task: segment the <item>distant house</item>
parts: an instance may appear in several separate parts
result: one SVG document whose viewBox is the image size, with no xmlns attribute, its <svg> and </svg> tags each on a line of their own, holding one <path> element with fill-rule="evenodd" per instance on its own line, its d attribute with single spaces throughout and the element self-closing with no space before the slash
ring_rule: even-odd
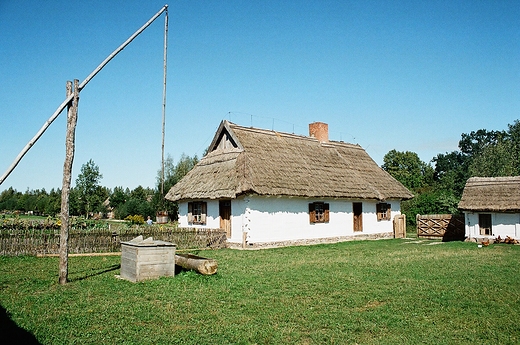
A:
<svg viewBox="0 0 520 345">
<path fill-rule="evenodd" d="M 328 124 L 317 122 L 309 125 L 310 137 L 254 128 L 242 127 L 224 120 L 220 125 L 208 150 L 208 154 L 180 181 L 167 194 L 165 199 L 179 202 L 179 223 L 184 227 L 222 228 L 226 230 L 230 246 L 243 247 L 260 247 L 301 243 L 315 243 L 360 238 L 393 237 L 393 217 L 400 214 L 400 201 L 414 197 L 403 185 L 379 167 L 359 145 L 328 140 Z"/>
<path fill-rule="evenodd" d="M 520 176 L 514 177 L 498 177 L 494 178 L 486 177 L 473 177 L 468 180 L 465 186 L 461 200 L 458 206 L 465 214 L 465 235 L 469 238 L 487 238 L 500 236 L 503 239 L 508 236 L 516 239 L 520 239 Z"/>
</svg>

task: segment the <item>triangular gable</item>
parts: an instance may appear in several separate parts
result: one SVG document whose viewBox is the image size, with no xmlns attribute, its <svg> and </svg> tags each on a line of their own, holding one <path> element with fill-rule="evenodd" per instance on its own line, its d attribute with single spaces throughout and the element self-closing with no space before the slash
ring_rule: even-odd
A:
<svg viewBox="0 0 520 345">
<path fill-rule="evenodd" d="M 225 151 L 233 149 L 238 149 L 243 150 L 243 147 L 235 134 L 229 125 L 229 121 L 223 120 L 220 124 L 218 129 L 208 149 L 208 153 L 214 151 L 218 149 Z"/>
</svg>

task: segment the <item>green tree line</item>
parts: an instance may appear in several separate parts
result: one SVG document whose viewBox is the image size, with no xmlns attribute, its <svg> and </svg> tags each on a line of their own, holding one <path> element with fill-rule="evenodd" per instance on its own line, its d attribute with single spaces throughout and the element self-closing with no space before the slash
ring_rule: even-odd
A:
<svg viewBox="0 0 520 345">
<path fill-rule="evenodd" d="M 121 186 L 110 189 L 101 185 L 102 175 L 99 168 L 92 159 L 82 165 L 81 170 L 75 182 L 75 186 L 71 188 L 69 196 L 70 214 L 74 216 L 82 216 L 86 218 L 97 217 L 106 217 L 110 212 L 115 219 L 124 219 L 129 216 L 141 215 L 144 220 L 149 216 L 153 218 L 158 211 L 168 211 L 170 216 L 177 217 L 177 203 L 165 202 L 164 197 L 161 193 L 161 184 L 162 168 L 157 172 L 157 185 L 153 188 L 139 186 L 132 190 Z M 45 189 L 29 190 L 20 192 L 10 187 L 0 193 L 0 211 L 28 213 L 46 216 L 55 216 L 59 214 L 61 209 L 61 189 L 52 189 L 49 193 Z M 197 156 L 191 157 L 183 154 L 176 165 L 169 154 L 165 160 L 165 169 L 164 194 L 187 173 L 198 161 Z"/>
<path fill-rule="evenodd" d="M 459 212 L 457 206 L 461 198 L 466 181 L 471 177 L 477 176 L 481 177 L 520 176 L 520 121 L 516 120 L 513 124 L 509 124 L 507 130 L 501 131 L 490 131 L 483 129 L 462 134 L 458 146 L 458 150 L 437 155 L 428 163 L 423 162 L 416 153 L 408 151 L 404 152 L 392 150 L 384 156 L 382 168 L 413 192 L 416 197 L 402 203 L 402 212 L 406 214 L 409 224 L 415 224 L 415 214 L 455 214 Z"/>
</svg>

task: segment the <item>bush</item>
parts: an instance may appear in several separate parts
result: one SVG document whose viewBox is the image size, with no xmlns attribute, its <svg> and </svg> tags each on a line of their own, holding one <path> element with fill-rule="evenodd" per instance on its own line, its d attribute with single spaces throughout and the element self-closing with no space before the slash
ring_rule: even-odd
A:
<svg viewBox="0 0 520 345">
<path fill-rule="evenodd" d="M 433 191 L 420 194 L 410 200 L 402 202 L 401 207 L 401 212 L 406 214 L 407 221 L 407 225 L 416 226 L 416 215 L 419 214 L 423 215 L 432 214 L 459 214 L 457 207 L 459 199 L 451 193 L 444 191 Z"/>
<path fill-rule="evenodd" d="M 142 215 L 129 215 L 123 220 L 128 221 L 133 224 L 143 224 L 145 223 L 144 218 Z"/>
</svg>

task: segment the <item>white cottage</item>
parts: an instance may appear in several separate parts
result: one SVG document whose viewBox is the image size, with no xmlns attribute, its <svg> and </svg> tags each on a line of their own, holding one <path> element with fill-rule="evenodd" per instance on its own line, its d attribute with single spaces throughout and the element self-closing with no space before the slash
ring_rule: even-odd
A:
<svg viewBox="0 0 520 345">
<path fill-rule="evenodd" d="M 520 176 L 513 177 L 471 177 L 466 183 L 461 200 L 458 206 L 465 214 L 465 236 L 468 238 L 480 239 L 487 238 L 496 238 L 499 236 L 503 239 L 508 236 L 515 239 L 520 239 Z"/>
<path fill-rule="evenodd" d="M 370 238 L 393 237 L 393 217 L 400 214 L 400 201 L 414 197 L 404 186 L 379 167 L 359 145 L 328 140 L 328 124 L 317 122 L 309 125 L 310 137 L 253 128 L 242 127 L 224 120 L 220 125 L 208 150 L 208 154 L 179 182 L 166 195 L 167 200 L 178 202 L 180 227 L 224 228 L 227 232 L 228 244 L 233 247 L 262 247 L 276 245 L 338 241 L 356 238 Z"/>
</svg>

